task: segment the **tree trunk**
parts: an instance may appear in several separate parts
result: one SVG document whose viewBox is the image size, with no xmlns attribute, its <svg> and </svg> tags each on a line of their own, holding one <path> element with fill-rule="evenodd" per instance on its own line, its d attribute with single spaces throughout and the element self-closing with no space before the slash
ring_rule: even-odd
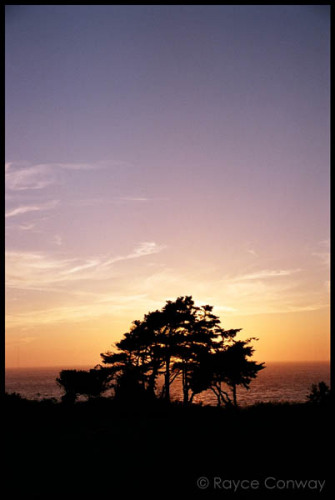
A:
<svg viewBox="0 0 335 500">
<path fill-rule="evenodd" d="M 155 396 L 156 379 L 158 374 L 158 367 L 154 365 L 152 369 L 152 372 L 149 377 L 148 387 L 148 391 L 154 396 Z"/>
<path fill-rule="evenodd" d="M 187 379 L 187 375 L 184 371 L 183 373 L 183 404 L 186 405 L 188 404 L 188 388 Z"/>
<path fill-rule="evenodd" d="M 233 394 L 233 398 L 234 406 L 237 407 L 237 397 L 236 388 L 236 384 L 233 384 L 232 388 Z"/>
<path fill-rule="evenodd" d="M 211 390 L 212 390 L 212 391 L 215 395 L 217 399 L 217 406 L 220 407 L 221 405 L 221 395 L 220 391 L 215 390 L 215 389 L 213 386 L 208 388 Z"/>
<path fill-rule="evenodd" d="M 165 380 L 165 400 L 168 402 L 170 402 L 170 355 L 168 355 L 166 359 L 166 363 Z"/>
</svg>

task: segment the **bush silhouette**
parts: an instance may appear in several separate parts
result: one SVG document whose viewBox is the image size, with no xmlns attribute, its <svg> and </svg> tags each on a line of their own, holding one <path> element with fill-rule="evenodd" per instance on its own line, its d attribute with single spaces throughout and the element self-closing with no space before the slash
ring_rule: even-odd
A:
<svg viewBox="0 0 335 500">
<path fill-rule="evenodd" d="M 319 385 L 313 384 L 311 387 L 311 391 L 309 395 L 307 396 L 308 402 L 312 404 L 325 405 L 330 403 L 331 399 L 331 391 L 330 389 L 325 382 L 322 381 L 317 384 Z"/>
<path fill-rule="evenodd" d="M 68 403 L 74 403 L 76 400 L 78 395 L 85 395 L 90 398 L 99 396 L 108 388 L 109 378 L 109 371 L 99 366 L 96 367 L 88 371 L 82 370 L 62 370 L 59 376 L 56 380 L 58 384 L 66 392 L 62 397 L 62 401 Z"/>
</svg>

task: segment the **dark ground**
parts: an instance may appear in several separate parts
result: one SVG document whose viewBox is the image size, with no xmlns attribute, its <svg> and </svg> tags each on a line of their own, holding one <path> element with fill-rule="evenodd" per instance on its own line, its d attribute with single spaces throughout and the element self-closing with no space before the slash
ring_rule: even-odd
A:
<svg viewBox="0 0 335 500">
<path fill-rule="evenodd" d="M 2 488 L 3 500 L 30 499 L 64 499 L 79 500 L 89 498 L 119 499 L 128 498 L 216 498 L 329 498 L 332 485 L 331 411 L 329 407 L 300 404 L 260 405 L 236 411 L 216 408 L 194 406 L 185 409 L 179 404 L 165 405 L 159 402 L 150 406 L 122 407 L 111 400 L 105 399 L 75 404 L 72 408 L 60 403 L 26 401 L 7 396 L 5 403 L 5 446 Z M 282 480 L 327 480 L 322 490 L 313 481 L 303 487 L 284 486 Z M 200 477 L 208 479 L 208 487 L 201 489 L 196 485 Z M 234 491 L 232 480 L 247 480 Z M 207 484 L 203 478 L 200 485 Z"/>
</svg>

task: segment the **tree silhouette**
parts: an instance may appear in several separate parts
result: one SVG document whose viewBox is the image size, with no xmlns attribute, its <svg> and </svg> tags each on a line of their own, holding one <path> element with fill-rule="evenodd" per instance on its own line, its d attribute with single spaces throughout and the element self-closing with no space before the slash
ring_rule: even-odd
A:
<svg viewBox="0 0 335 500">
<path fill-rule="evenodd" d="M 213 307 L 208 305 L 199 307 L 195 307 L 193 302 L 193 313 L 190 321 L 184 329 L 183 334 L 178 346 L 177 353 L 177 361 L 174 363 L 173 368 L 181 371 L 182 375 L 183 395 L 184 405 L 192 401 L 195 394 L 192 390 L 191 382 L 194 375 L 204 358 L 216 349 L 222 343 L 233 338 L 239 330 L 224 330 L 220 325 L 220 319 L 212 313 Z"/>
<path fill-rule="evenodd" d="M 186 351 L 185 338 L 190 330 L 191 326 L 194 322 L 194 318 L 195 312 L 194 303 L 191 296 L 178 297 L 175 302 L 168 301 L 163 309 L 161 318 L 162 322 L 162 328 L 159 337 L 160 344 L 163 346 L 163 351 L 165 367 L 164 382 L 164 393 L 166 401 L 170 401 L 170 385 L 179 373 L 179 368 L 175 363 L 174 370 L 171 371 L 173 361 L 179 359 L 182 364 L 183 360 L 182 355 L 186 356 Z"/>
<path fill-rule="evenodd" d="M 74 403 L 76 400 L 79 394 L 87 396 L 91 398 L 100 396 L 109 386 L 110 372 L 98 364 L 95 368 L 88 371 L 82 370 L 62 370 L 56 380 L 58 384 L 65 392 L 62 398 L 62 402 Z"/>
<path fill-rule="evenodd" d="M 251 338 L 243 341 L 238 341 L 232 340 L 229 345 L 225 345 L 224 342 L 219 342 L 212 351 L 203 355 L 201 361 L 192 376 L 191 383 L 191 388 L 196 394 L 210 388 L 217 398 L 218 407 L 222 404 L 226 406 L 232 405 L 237 407 L 237 386 L 241 385 L 248 390 L 252 379 L 256 378 L 259 371 L 265 368 L 264 363 L 257 363 L 248 359 L 253 354 L 254 350 L 249 343 L 256 338 Z M 230 388 L 231 394 L 228 391 Z"/>
<path fill-rule="evenodd" d="M 247 359 L 254 352 L 249 343 L 252 339 L 242 342 L 233 340 L 240 329 L 225 330 L 221 327 L 219 318 L 213 314 L 213 307 L 208 305 L 197 307 L 191 296 L 179 297 L 174 301 L 168 300 L 162 310 L 147 313 L 142 321 L 134 321 L 129 332 L 125 333 L 122 340 L 115 344 L 114 350 L 101 354 L 103 363 L 109 365 L 110 372 L 113 376 L 115 390 L 117 395 L 129 393 L 156 395 L 157 380 L 159 373 L 165 377 L 161 395 L 166 401 L 170 402 L 170 386 L 177 377 L 181 375 L 184 405 L 192 402 L 194 395 L 210 388 L 217 396 L 219 405 L 223 403 L 237 405 L 236 389 L 239 384 L 248 388 L 251 381 L 263 366 Z M 227 385 L 232 390 L 232 400 L 223 385 Z"/>
<path fill-rule="evenodd" d="M 137 370 L 139 379 L 144 387 L 153 394 L 156 387 L 156 381 L 162 367 L 164 371 L 164 383 L 162 393 L 167 401 L 170 401 L 170 385 L 178 374 L 171 370 L 173 361 L 178 354 L 178 349 L 183 338 L 184 331 L 192 320 L 193 308 L 194 303 L 191 297 L 178 297 L 175 302 L 168 301 L 161 311 L 148 312 L 143 321 L 134 321 L 130 332 L 125 333 L 123 339 L 115 345 L 119 353 L 108 352 L 100 354 L 104 363 L 114 366 L 115 354 L 124 354 L 126 362 L 122 366 L 117 365 L 123 372 L 130 369 Z"/>
<path fill-rule="evenodd" d="M 257 363 L 248 359 L 253 354 L 254 350 L 252 346 L 248 345 L 251 340 L 257 340 L 254 338 L 243 341 L 236 341 L 223 352 L 223 359 L 221 360 L 222 364 L 219 364 L 217 374 L 220 375 L 220 373 L 224 375 L 223 381 L 230 387 L 233 395 L 233 404 L 237 407 L 237 386 L 242 386 L 249 391 L 251 380 L 255 378 L 260 370 L 264 369 L 264 363 Z"/>
<path fill-rule="evenodd" d="M 155 317 L 157 313 L 149 313 L 143 322 L 137 320 L 133 322 L 130 331 L 124 334 L 124 338 L 119 342 L 115 344 L 116 352 L 109 351 L 105 353 L 100 354 L 104 364 L 110 365 L 109 371 L 114 375 L 114 387 L 116 392 L 120 390 L 124 385 L 126 380 L 137 380 L 137 384 L 153 396 L 155 394 L 156 382 L 159 370 L 162 365 L 161 351 L 160 347 L 157 343 L 157 327 Z"/>
</svg>

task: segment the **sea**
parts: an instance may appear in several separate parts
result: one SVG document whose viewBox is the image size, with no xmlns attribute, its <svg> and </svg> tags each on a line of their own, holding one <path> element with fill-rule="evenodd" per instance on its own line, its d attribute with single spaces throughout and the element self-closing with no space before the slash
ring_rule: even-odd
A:
<svg viewBox="0 0 335 500">
<path fill-rule="evenodd" d="M 260 371 L 256 379 L 252 380 L 249 390 L 238 386 L 237 393 L 237 400 L 240 406 L 246 406 L 261 402 L 305 402 L 313 384 L 318 384 L 321 380 L 330 386 L 330 364 L 326 362 L 272 362 L 266 364 L 266 368 Z M 68 369 L 68 367 L 44 367 L 40 368 L 7 368 L 5 375 L 5 389 L 7 393 L 18 393 L 27 399 L 40 400 L 46 398 L 54 398 L 59 401 L 64 392 L 56 383 L 56 379 L 62 369 Z M 217 400 L 212 391 L 207 390 L 194 397 L 194 403 L 201 403 L 209 405 L 217 405 Z M 172 400 L 182 400 L 181 384 L 177 378 L 170 388 Z M 79 366 L 75 369 L 89 369 L 93 366 Z M 85 400 L 84 395 L 78 400 Z"/>
</svg>

